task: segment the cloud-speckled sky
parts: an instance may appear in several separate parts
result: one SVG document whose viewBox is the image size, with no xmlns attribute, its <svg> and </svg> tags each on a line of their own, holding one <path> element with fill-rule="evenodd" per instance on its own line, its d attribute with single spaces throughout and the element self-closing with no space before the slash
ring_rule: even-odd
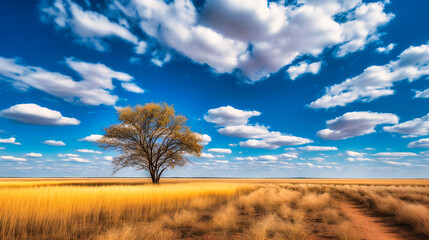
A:
<svg viewBox="0 0 429 240">
<path fill-rule="evenodd" d="M 205 146 L 202 157 L 192 159 L 193 164 L 183 168 L 168 171 L 165 176 L 186 177 L 324 177 L 401 178 L 428 177 L 429 161 L 429 30 L 428 1 L 299 0 L 295 1 L 239 0 L 155 0 L 151 1 L 125 0 L 93 1 L 89 0 L 44 0 L 40 1 L 1 1 L 0 7 L 0 177 L 109 177 L 112 171 L 111 161 L 119 153 L 103 151 L 94 143 L 103 133 L 103 128 L 118 121 L 116 109 L 155 101 L 173 104 L 177 112 L 188 117 L 191 129 L 203 135 Z M 147 177 L 147 173 L 126 169 L 114 176 Z"/>
</svg>

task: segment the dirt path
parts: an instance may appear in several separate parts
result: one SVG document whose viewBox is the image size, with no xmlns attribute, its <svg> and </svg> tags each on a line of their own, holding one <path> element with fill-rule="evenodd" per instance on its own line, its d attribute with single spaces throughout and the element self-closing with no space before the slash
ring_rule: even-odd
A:
<svg viewBox="0 0 429 240">
<path fill-rule="evenodd" d="M 409 240 L 422 239 L 414 233 L 405 227 L 395 226 L 394 224 L 390 224 L 385 218 L 372 215 L 371 214 L 368 209 L 351 203 L 346 201 L 338 201 L 339 206 L 343 211 L 346 215 L 353 226 L 355 226 L 358 231 L 364 235 L 366 240 Z"/>
</svg>

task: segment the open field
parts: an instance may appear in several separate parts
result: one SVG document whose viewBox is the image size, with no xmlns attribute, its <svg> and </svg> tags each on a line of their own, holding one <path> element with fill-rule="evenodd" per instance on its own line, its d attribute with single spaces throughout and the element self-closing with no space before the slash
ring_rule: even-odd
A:
<svg viewBox="0 0 429 240">
<path fill-rule="evenodd" d="M 0 239 L 154 239 L 346 239 L 429 239 L 429 180 L 415 179 L 228 179 L 162 179 L 161 185 L 150 185 L 148 179 L 98 178 L 81 179 L 77 178 L 39 179 L 4 179 L 0 180 Z"/>
</svg>

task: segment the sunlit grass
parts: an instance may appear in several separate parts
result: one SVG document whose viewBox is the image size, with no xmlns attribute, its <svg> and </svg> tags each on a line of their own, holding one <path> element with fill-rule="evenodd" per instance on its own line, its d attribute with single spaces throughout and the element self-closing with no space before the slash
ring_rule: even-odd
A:
<svg viewBox="0 0 429 240">
<path fill-rule="evenodd" d="M 31 234 L 59 238 L 73 234 L 79 234 L 87 229 L 99 226 L 110 225 L 124 221 L 144 221 L 152 219 L 160 214 L 190 206 L 193 200 L 200 198 L 213 204 L 226 201 L 243 191 L 247 191 L 255 187 L 244 184 L 214 183 L 203 183 L 195 184 L 186 183 L 182 184 L 166 184 L 158 186 L 151 185 L 137 186 L 107 186 L 97 187 L 75 186 L 58 186 L 23 188 L 0 188 L 0 205 L 1 237 L 6 238 L 24 238 Z"/>
<path fill-rule="evenodd" d="M 206 239 L 297 239 L 318 238 L 317 232 L 323 231 L 331 239 L 361 239 L 365 237 L 347 216 L 347 212 L 339 206 L 338 201 L 355 201 L 381 216 L 386 216 L 400 223 L 409 225 L 416 233 L 429 236 L 429 189 L 425 184 L 429 181 L 399 180 L 378 180 L 376 185 L 368 185 L 366 180 L 344 180 L 344 184 L 338 184 L 339 179 L 292 179 L 162 179 L 161 185 L 151 185 L 149 179 L 115 179 L 103 178 L 97 179 L 60 178 L 56 179 L 0 179 L 0 239 L 161 239 L 194 238 Z M 414 185 L 405 185 L 411 181 Z"/>
</svg>

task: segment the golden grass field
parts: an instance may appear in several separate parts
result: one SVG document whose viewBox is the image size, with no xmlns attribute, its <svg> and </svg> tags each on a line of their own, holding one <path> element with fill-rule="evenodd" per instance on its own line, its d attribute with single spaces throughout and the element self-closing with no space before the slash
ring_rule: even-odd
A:
<svg viewBox="0 0 429 240">
<path fill-rule="evenodd" d="M 83 179 L 75 178 L 61 179 L 10 179 L 2 178 L 0 182 L 0 239 L 121 239 L 125 240 L 142 239 L 342 239 L 429 239 L 429 180 L 417 179 L 254 179 L 162 179 L 160 185 L 151 185 L 149 179 L 93 178 Z"/>
</svg>

